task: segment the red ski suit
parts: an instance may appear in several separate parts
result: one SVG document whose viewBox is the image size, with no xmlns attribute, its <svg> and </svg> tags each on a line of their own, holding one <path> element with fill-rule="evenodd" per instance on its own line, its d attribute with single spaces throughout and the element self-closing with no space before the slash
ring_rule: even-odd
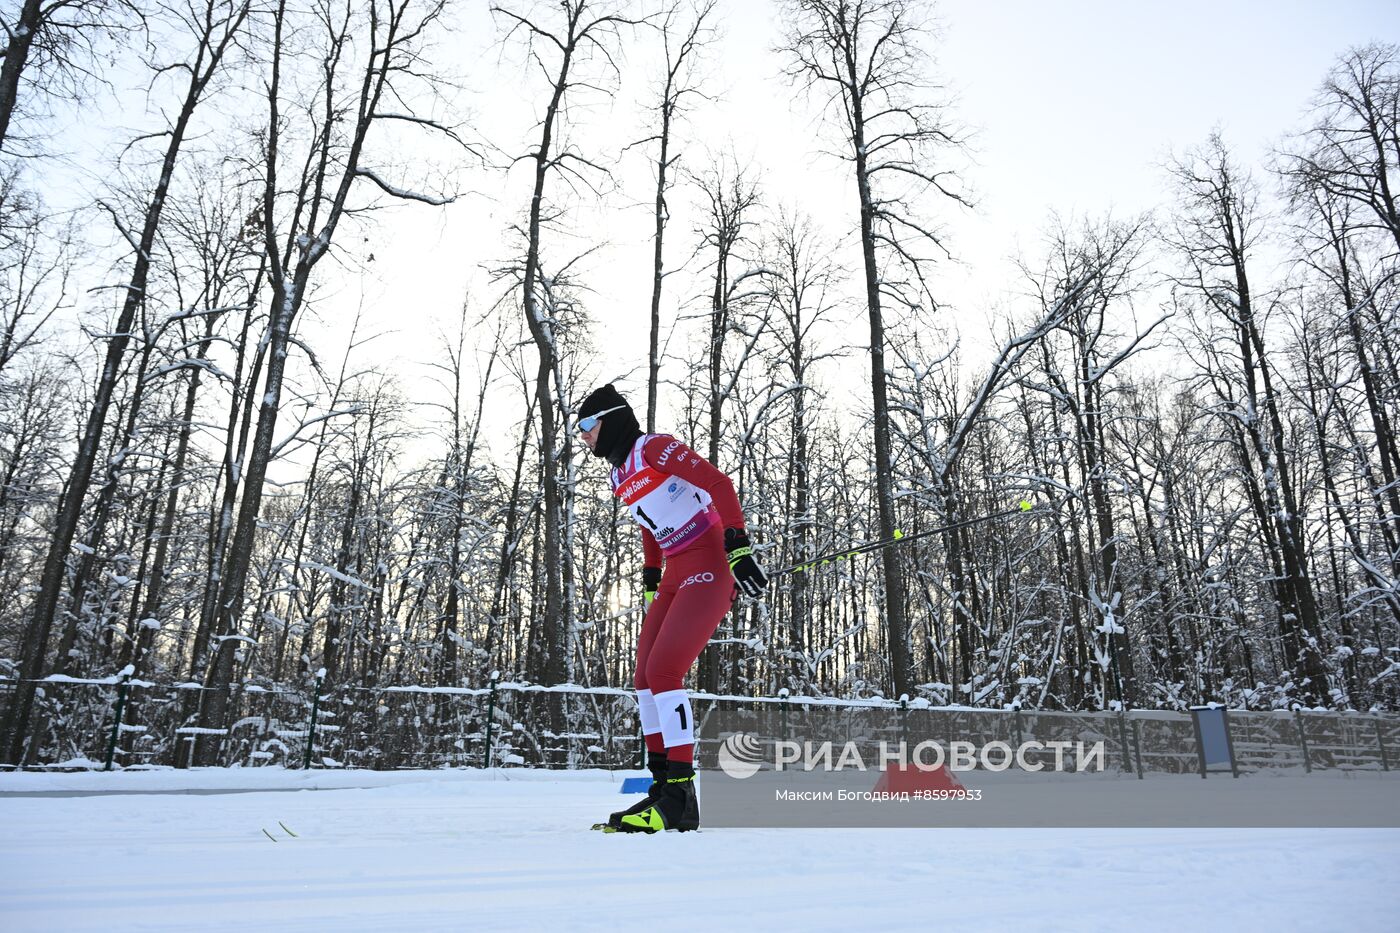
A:
<svg viewBox="0 0 1400 933">
<path fill-rule="evenodd" d="M 635 687 L 657 694 L 683 688 L 683 680 L 738 595 L 724 548 L 724 528 L 744 528 L 744 518 L 730 478 L 671 435 L 642 435 L 622 465 L 611 472 L 612 486 L 642 528 L 645 567 L 665 567 L 657 594 L 646 614 L 637 646 Z"/>
</svg>

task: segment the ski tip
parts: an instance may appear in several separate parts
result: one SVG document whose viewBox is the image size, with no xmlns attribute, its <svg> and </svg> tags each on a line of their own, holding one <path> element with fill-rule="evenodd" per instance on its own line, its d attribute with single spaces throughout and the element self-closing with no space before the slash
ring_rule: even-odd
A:
<svg viewBox="0 0 1400 933">
<path fill-rule="evenodd" d="M 275 843 L 278 841 L 266 828 L 262 828 L 261 832 L 262 831 L 265 836 Z"/>
<path fill-rule="evenodd" d="M 1028 512 L 1032 510 L 1033 506 L 1032 502 L 1029 500 L 1021 500 L 1019 504 L 1020 510 L 1023 512 Z"/>
<path fill-rule="evenodd" d="M 900 529 L 895 529 L 893 536 L 896 541 L 904 537 L 904 533 Z"/>
</svg>

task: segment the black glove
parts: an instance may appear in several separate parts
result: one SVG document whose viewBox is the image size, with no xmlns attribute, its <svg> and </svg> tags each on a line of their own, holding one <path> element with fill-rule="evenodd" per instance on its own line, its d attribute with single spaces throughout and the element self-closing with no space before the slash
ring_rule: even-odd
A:
<svg viewBox="0 0 1400 933">
<path fill-rule="evenodd" d="M 756 598 L 761 595 L 768 582 L 767 578 L 761 566 L 753 556 L 753 550 L 748 535 L 744 530 L 736 528 L 726 528 L 725 533 L 725 546 L 731 571 L 741 591 L 749 597 Z"/>
<path fill-rule="evenodd" d="M 648 566 L 644 566 L 642 573 L 642 581 L 645 604 L 648 608 L 656 597 L 662 575 L 661 568 Z"/>
</svg>

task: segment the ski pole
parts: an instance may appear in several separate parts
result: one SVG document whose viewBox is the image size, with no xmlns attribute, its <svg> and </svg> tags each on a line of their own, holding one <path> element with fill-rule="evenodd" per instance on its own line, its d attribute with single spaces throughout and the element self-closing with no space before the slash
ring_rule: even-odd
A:
<svg viewBox="0 0 1400 933">
<path fill-rule="evenodd" d="M 1028 500 L 1022 500 L 1015 509 L 1010 509 L 952 523 L 911 534 L 896 529 L 892 538 L 868 542 L 850 549 L 831 553 L 797 564 L 779 571 L 772 576 L 781 576 L 790 573 L 803 572 L 817 566 L 880 550 L 898 543 L 916 540 L 945 532 L 979 524 L 1010 516 L 1029 514 L 1036 507 Z"/>
</svg>

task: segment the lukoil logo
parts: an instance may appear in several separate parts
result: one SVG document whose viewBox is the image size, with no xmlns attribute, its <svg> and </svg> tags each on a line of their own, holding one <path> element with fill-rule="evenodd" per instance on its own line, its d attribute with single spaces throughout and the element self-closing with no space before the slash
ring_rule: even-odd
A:
<svg viewBox="0 0 1400 933">
<path fill-rule="evenodd" d="M 677 440 L 670 443 L 663 451 L 658 460 L 658 466 L 665 466 L 671 455 L 682 444 Z"/>
<path fill-rule="evenodd" d="M 727 737 L 720 746 L 718 753 L 718 761 L 723 772 L 732 778 L 741 779 L 749 778 L 760 770 L 763 758 L 762 747 L 757 739 L 745 733 L 734 733 Z"/>
</svg>

